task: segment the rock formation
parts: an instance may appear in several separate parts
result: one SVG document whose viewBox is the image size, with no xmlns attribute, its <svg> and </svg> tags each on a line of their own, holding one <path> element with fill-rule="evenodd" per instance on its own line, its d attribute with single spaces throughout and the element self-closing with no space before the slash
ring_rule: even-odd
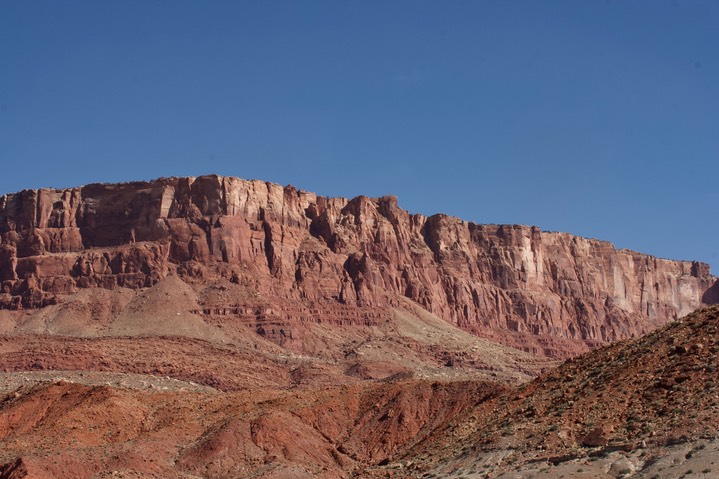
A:
<svg viewBox="0 0 719 479">
<path fill-rule="evenodd" d="M 148 288 L 172 272 L 186 278 L 217 274 L 268 297 L 285 298 L 301 306 L 301 317 L 310 317 L 318 307 L 331 317 L 333 309 L 351 306 L 362 309 L 398 306 L 402 295 L 464 330 L 532 352 L 563 357 L 601 344 L 642 334 L 719 298 L 717 280 L 703 263 L 666 260 L 626 250 L 616 250 L 611 243 L 517 225 L 480 225 L 441 214 L 428 217 L 399 209 L 396 197 L 329 198 L 266 182 L 211 175 L 195 178 L 171 178 L 120 184 L 94 184 L 76 188 L 28 190 L 0 197 L 0 309 L 37 308 L 62 301 L 82 288 Z M 277 320 L 291 326 L 293 314 L 276 310 Z M 243 305 L 211 305 L 232 312 Z"/>
</svg>

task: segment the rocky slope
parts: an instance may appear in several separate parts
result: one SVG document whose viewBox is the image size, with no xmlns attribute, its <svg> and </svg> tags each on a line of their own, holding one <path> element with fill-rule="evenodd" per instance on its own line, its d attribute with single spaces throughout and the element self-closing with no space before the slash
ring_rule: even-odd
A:
<svg viewBox="0 0 719 479">
<path fill-rule="evenodd" d="M 0 197 L 0 309 L 33 309 L 61 302 L 84 288 L 147 288 L 173 272 L 189 281 L 225 278 L 244 289 L 244 296 L 206 298 L 195 312 L 209 316 L 247 316 L 268 339 L 298 352 L 307 347 L 302 337 L 302 323 L 372 324 L 383 321 L 382 310 L 402 305 L 398 298 L 406 297 L 447 321 L 473 333 L 538 354 L 565 357 L 605 343 L 645 333 L 704 304 L 719 302 L 719 285 L 705 264 L 660 259 L 626 250 L 616 250 L 610 243 L 516 225 L 479 225 L 441 214 L 432 216 L 412 215 L 398 207 L 395 197 L 326 198 L 288 186 L 216 176 L 172 178 L 122 184 L 97 184 L 62 190 L 28 190 Z M 283 299 L 259 312 L 255 296 Z"/>
<path fill-rule="evenodd" d="M 88 385 L 58 381 L 18 389 L 0 401 L 0 478 L 75 478 L 80 479 L 114 477 L 136 478 L 221 479 L 232 477 L 275 478 L 346 478 L 361 473 L 368 464 L 383 464 L 415 444 L 464 408 L 492 397 L 503 389 L 495 384 L 480 382 L 423 382 L 405 378 L 386 382 L 298 391 L 256 390 L 250 392 L 212 393 L 187 390 L 143 391 L 99 385 Z"/>
<path fill-rule="evenodd" d="M 719 321 L 719 306 L 693 313 L 637 340 L 623 341 L 569 360 L 559 367 L 510 393 L 467 410 L 440 433 L 436 433 L 410 455 L 417 469 L 410 477 L 420 475 L 453 478 L 501 477 L 506 478 L 563 477 L 637 477 L 641 478 L 712 477 L 719 475 Z M 678 456 L 669 461 L 659 460 L 673 455 Z M 704 466 L 691 465 L 691 459 Z M 680 458 L 675 451 L 683 451 Z"/>
</svg>

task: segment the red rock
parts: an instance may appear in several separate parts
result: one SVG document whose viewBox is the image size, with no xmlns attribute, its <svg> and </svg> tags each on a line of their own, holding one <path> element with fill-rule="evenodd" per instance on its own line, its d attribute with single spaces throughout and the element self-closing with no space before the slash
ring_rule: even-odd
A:
<svg viewBox="0 0 719 479">
<path fill-rule="evenodd" d="M 0 467 L 0 479 L 54 479 L 54 476 L 50 474 L 26 460 L 19 458 L 14 461 Z"/>
<path fill-rule="evenodd" d="M 543 233 L 536 227 L 512 225 L 479 225 L 444 215 L 413 215 L 399 208 L 396 197 L 325 198 L 287 186 L 211 175 L 197 178 L 165 178 L 147 182 L 91 185 L 63 190 L 28 190 L 0 197 L 0 279 L 3 285 L 2 308 L 39 307 L 79 288 L 149 287 L 172 271 L 194 276 L 221 273 L 240 281 L 240 270 L 263 293 L 308 301 L 374 307 L 390 306 L 398 295 L 411 299 L 447 321 L 479 335 L 532 352 L 556 356 L 571 355 L 597 345 L 642 334 L 708 303 L 719 301 L 717 280 L 705 264 L 660 259 L 627 250 L 616 250 L 610 243 L 561 233 Z M 34 287 L 26 285 L 30 278 L 36 278 Z"/>
<path fill-rule="evenodd" d="M 605 429 L 601 427 L 597 427 L 589 432 L 589 433 L 582 438 L 581 443 L 584 446 L 589 447 L 593 447 L 606 446 L 608 443 L 608 433 Z"/>
</svg>

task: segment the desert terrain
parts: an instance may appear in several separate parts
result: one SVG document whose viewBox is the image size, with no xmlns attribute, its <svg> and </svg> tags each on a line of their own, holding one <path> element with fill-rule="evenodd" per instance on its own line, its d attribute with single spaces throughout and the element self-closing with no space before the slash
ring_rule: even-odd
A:
<svg viewBox="0 0 719 479">
<path fill-rule="evenodd" d="M 716 477 L 719 473 L 718 372 L 719 283 L 706 264 L 662 259 L 612 247 L 611 243 L 517 225 L 481 225 L 440 214 L 428 217 L 403 211 L 394 197 L 326 198 L 288 186 L 212 175 L 118 184 L 97 184 L 62 190 L 28 190 L 0 197 L 0 478 L 333 478 Z"/>
</svg>

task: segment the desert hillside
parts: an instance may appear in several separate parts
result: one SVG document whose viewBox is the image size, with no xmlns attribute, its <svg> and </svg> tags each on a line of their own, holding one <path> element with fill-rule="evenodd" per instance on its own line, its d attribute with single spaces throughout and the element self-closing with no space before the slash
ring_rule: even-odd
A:
<svg viewBox="0 0 719 479">
<path fill-rule="evenodd" d="M 415 457 L 422 457 L 424 466 L 439 464 L 436 477 L 541 477 L 688 477 L 717 477 L 719 472 L 719 308 L 715 306 L 689 315 L 639 339 L 620 342 L 567 361 L 559 367 L 508 393 L 464 411 L 442 434 L 436 434 L 414 452 L 415 466 L 420 468 Z"/>
</svg>

